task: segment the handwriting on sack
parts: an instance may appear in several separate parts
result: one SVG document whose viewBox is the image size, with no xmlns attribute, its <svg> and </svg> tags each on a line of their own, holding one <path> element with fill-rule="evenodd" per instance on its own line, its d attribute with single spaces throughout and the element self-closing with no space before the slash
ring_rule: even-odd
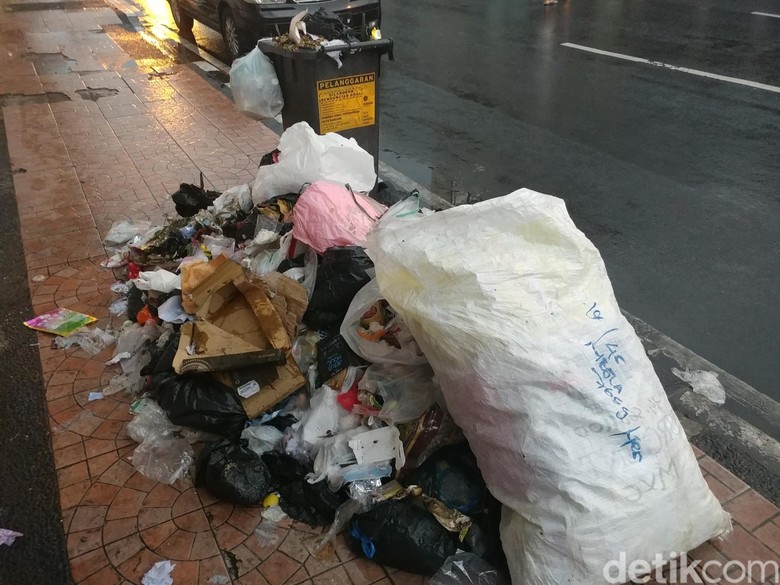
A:
<svg viewBox="0 0 780 585">
<path fill-rule="evenodd" d="M 613 413 L 617 420 L 629 423 L 625 420 L 631 413 L 623 394 L 624 388 L 619 375 L 619 366 L 626 364 L 626 360 L 620 352 L 619 344 L 610 338 L 619 330 L 615 328 L 610 328 L 595 340 L 589 341 L 584 345 L 592 350 L 595 364 L 591 369 L 593 373 L 596 386 L 607 398 L 611 404 L 619 408 Z M 638 462 L 642 460 L 641 444 L 640 439 L 636 432 L 639 426 L 628 431 L 624 431 L 615 435 L 625 435 L 626 440 L 620 447 L 629 447 L 632 459 Z M 586 313 L 587 317 L 593 320 L 604 320 L 603 314 L 595 301 Z"/>
</svg>

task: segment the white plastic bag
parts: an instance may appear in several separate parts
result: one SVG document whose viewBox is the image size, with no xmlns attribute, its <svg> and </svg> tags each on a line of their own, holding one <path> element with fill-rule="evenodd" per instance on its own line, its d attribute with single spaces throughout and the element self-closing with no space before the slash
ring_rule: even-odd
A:
<svg viewBox="0 0 780 585">
<path fill-rule="evenodd" d="M 295 239 L 309 245 L 322 255 L 329 248 L 341 246 L 365 246 L 366 235 L 373 227 L 377 219 L 387 210 L 385 206 L 359 193 L 351 192 L 343 186 L 329 181 L 321 180 L 315 182 L 305 189 L 298 199 L 293 211 L 294 220 L 292 233 Z"/>
<path fill-rule="evenodd" d="M 283 433 L 273 426 L 267 425 L 253 425 L 244 429 L 241 434 L 241 438 L 247 440 L 249 449 L 260 455 L 272 450 L 281 443 Z"/>
<path fill-rule="evenodd" d="M 350 305 L 340 329 L 340 333 L 352 350 L 360 356 L 373 363 L 419 365 L 429 363 L 403 321 L 398 316 L 381 326 L 381 330 L 391 332 L 401 347 L 396 347 L 383 339 L 374 340 L 364 334 L 369 332 L 361 325 L 361 320 L 372 307 L 383 298 L 375 278 L 360 290 L 353 299 Z"/>
<path fill-rule="evenodd" d="M 464 431 L 491 493 L 504 504 L 500 534 L 514 583 L 527 585 L 558 584 L 603 585 L 605 565 L 625 551 L 627 564 L 635 560 L 654 561 L 659 552 L 665 560 L 730 530 L 730 520 L 705 482 L 684 433 L 638 337 L 620 311 L 598 251 L 573 224 L 562 200 L 524 189 L 508 196 L 440 212 L 422 219 L 389 217 L 369 235 L 369 248 L 382 294 L 404 319 L 432 365 L 453 418 Z"/>
<path fill-rule="evenodd" d="M 144 271 L 140 272 L 138 278 L 132 281 L 139 290 L 151 290 L 165 293 L 169 293 L 177 289 L 181 289 L 181 276 L 163 269 L 159 269 L 154 271 Z"/>
<path fill-rule="evenodd" d="M 321 179 L 327 180 L 340 184 L 349 184 L 356 191 L 368 192 L 374 187 L 376 180 L 373 156 L 361 148 L 353 138 L 347 139 L 332 132 L 319 137 L 306 122 L 300 122 L 290 127 L 281 135 L 278 147 L 280 151 L 278 163 L 262 166 L 258 170 L 252 190 L 253 201 L 257 204 L 276 196 L 299 191 L 305 183 L 312 183 Z"/>
<path fill-rule="evenodd" d="M 105 237 L 103 241 L 108 248 L 120 247 L 126 244 L 136 237 L 145 233 L 151 229 L 151 222 L 144 220 L 119 220 L 114 223 Z"/>
<path fill-rule="evenodd" d="M 244 114 L 255 119 L 275 118 L 281 111 L 284 105 L 283 96 L 275 70 L 270 60 L 259 48 L 255 47 L 248 54 L 233 61 L 230 71 L 230 84 L 236 106 Z"/>
</svg>

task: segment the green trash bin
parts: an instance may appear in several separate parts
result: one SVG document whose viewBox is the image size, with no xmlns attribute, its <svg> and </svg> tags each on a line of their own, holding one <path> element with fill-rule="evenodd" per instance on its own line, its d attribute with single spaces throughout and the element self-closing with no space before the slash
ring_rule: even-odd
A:
<svg viewBox="0 0 780 585">
<path fill-rule="evenodd" d="M 319 134 L 336 132 L 348 138 L 354 138 L 360 146 L 374 157 L 375 171 L 378 167 L 379 141 L 379 114 L 380 110 L 379 89 L 380 63 L 382 56 L 386 54 L 393 60 L 393 41 L 388 39 L 352 43 L 347 47 L 322 47 L 315 49 L 288 50 L 269 40 L 260 40 L 257 45 L 271 60 L 274 65 L 285 102 L 282 112 L 283 125 L 285 129 L 298 122 L 305 121 Z M 341 69 L 329 54 L 338 55 L 342 63 Z"/>
</svg>

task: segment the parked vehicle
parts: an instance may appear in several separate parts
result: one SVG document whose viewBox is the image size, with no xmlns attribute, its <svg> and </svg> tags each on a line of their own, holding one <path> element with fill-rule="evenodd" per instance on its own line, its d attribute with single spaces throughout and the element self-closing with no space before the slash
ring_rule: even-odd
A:
<svg viewBox="0 0 780 585">
<path fill-rule="evenodd" d="M 234 58 L 244 54 L 253 48 L 258 39 L 286 32 L 293 17 L 306 8 L 311 14 L 323 7 L 339 15 L 343 22 L 348 25 L 359 40 L 369 40 L 372 29 L 380 27 L 381 13 L 380 0 L 316 0 L 307 2 L 291 0 L 169 0 L 172 15 L 175 23 L 181 32 L 191 32 L 194 19 L 221 33 L 229 52 Z"/>
</svg>

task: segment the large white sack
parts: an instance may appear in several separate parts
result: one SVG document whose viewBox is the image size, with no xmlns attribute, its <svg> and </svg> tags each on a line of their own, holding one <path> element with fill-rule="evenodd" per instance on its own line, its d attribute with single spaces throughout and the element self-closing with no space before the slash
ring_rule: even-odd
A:
<svg viewBox="0 0 780 585">
<path fill-rule="evenodd" d="M 354 191 L 368 192 L 374 187 L 376 180 L 373 156 L 361 148 L 353 138 L 348 139 L 336 133 L 330 133 L 320 136 L 305 122 L 300 122 L 291 126 L 281 135 L 278 147 L 280 152 L 278 163 L 262 166 L 258 169 L 252 191 L 253 201 L 257 204 L 279 195 L 299 192 L 305 183 L 311 183 L 323 179 L 343 185 L 348 183 Z"/>
<path fill-rule="evenodd" d="M 403 318 L 435 370 L 449 410 L 469 441 L 491 493 L 504 504 L 501 534 L 514 585 L 604 585 L 604 566 L 625 551 L 627 562 L 687 551 L 730 529 L 730 520 L 705 482 L 679 422 L 633 329 L 621 314 L 599 252 L 571 221 L 562 200 L 524 189 L 498 199 L 448 210 L 421 219 L 392 217 L 392 208 L 369 236 L 369 248 L 382 294 Z"/>
</svg>

